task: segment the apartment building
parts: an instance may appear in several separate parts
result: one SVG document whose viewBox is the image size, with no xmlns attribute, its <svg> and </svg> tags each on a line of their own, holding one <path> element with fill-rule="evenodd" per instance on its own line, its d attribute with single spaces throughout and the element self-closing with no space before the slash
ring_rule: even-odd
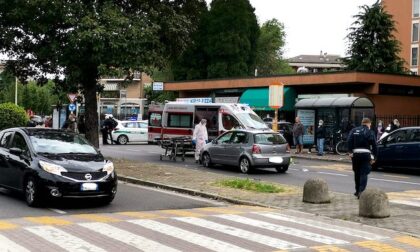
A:
<svg viewBox="0 0 420 252">
<path fill-rule="evenodd" d="M 392 15 L 395 22 L 397 32 L 395 34 L 396 38 L 401 42 L 402 51 L 401 51 L 400 55 L 406 62 L 406 67 L 414 74 L 418 75 L 420 67 L 419 62 L 419 55 L 420 37 L 419 33 L 420 25 L 420 0 L 382 0 L 382 3 L 388 13 Z"/>
</svg>

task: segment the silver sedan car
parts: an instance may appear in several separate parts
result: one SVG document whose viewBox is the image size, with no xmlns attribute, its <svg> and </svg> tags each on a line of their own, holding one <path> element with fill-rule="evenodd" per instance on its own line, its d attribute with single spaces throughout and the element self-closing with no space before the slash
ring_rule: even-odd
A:
<svg viewBox="0 0 420 252">
<path fill-rule="evenodd" d="M 241 173 L 247 173 L 251 172 L 253 168 L 275 168 L 279 173 L 283 173 L 287 171 L 290 163 L 290 154 L 286 153 L 287 142 L 281 134 L 270 131 L 252 130 L 234 130 L 225 133 L 205 146 L 201 152 L 200 157 L 201 163 L 206 167 L 210 167 L 215 164 L 239 166 Z"/>
</svg>

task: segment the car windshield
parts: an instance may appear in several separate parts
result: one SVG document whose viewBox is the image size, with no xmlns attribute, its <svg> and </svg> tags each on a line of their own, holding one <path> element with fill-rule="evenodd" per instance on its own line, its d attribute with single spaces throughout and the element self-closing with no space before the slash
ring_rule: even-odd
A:
<svg viewBox="0 0 420 252">
<path fill-rule="evenodd" d="M 259 134 L 256 134 L 254 137 L 255 143 L 258 144 L 268 145 L 279 144 L 285 144 L 286 142 L 286 141 L 281 135 L 273 133 L 263 133 Z"/>
<path fill-rule="evenodd" d="M 255 129 L 266 129 L 268 128 L 266 124 L 264 122 L 258 115 L 251 113 L 238 113 L 236 114 L 235 114 L 242 124 L 248 128 Z"/>
<path fill-rule="evenodd" d="M 36 153 L 57 154 L 98 154 L 94 147 L 88 143 L 86 139 L 79 135 L 66 132 L 40 132 L 29 136 Z"/>
</svg>

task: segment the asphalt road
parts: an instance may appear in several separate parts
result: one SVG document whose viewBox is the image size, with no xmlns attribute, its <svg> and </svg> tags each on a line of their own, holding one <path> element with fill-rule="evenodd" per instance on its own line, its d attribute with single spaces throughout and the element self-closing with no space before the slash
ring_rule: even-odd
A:
<svg viewBox="0 0 420 252">
<path fill-rule="evenodd" d="M 69 200 L 53 202 L 49 202 L 44 208 L 32 208 L 27 206 L 23 198 L 20 194 L 4 189 L 0 189 L 0 219 L 15 218 L 33 216 L 49 216 L 69 214 L 106 213 L 130 211 L 147 211 L 167 209 L 182 209 L 204 207 L 221 205 L 223 203 L 183 195 L 157 189 L 147 188 L 135 185 L 120 183 L 116 197 L 113 202 L 109 205 L 104 206 L 90 200 Z"/>
<path fill-rule="evenodd" d="M 130 144 L 126 145 L 113 145 L 101 146 L 101 151 L 106 157 L 133 160 L 137 161 L 158 163 L 174 165 L 190 169 L 200 169 L 208 171 L 240 177 L 258 179 L 286 184 L 292 185 L 303 186 L 306 180 L 315 177 L 325 178 L 331 191 L 346 193 L 354 193 L 354 187 L 353 174 L 350 164 L 337 163 L 328 161 L 319 161 L 300 159 L 294 159 L 294 163 L 290 166 L 289 171 L 285 174 L 277 174 L 274 169 L 263 169 L 255 171 L 255 173 L 248 175 L 239 173 L 238 168 L 217 166 L 213 168 L 206 168 L 194 163 L 192 155 L 188 157 L 185 162 L 180 161 L 176 162 L 164 160 L 160 161 L 158 156 L 164 152 L 159 146 L 143 144 Z M 374 171 L 369 175 L 369 186 L 379 188 L 387 192 L 391 192 L 411 190 L 420 190 L 420 171 L 408 170 L 398 170 Z"/>
</svg>

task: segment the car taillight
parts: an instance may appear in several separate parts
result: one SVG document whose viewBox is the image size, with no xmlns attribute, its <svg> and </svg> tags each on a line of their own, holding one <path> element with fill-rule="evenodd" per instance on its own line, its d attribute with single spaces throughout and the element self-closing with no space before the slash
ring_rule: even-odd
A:
<svg viewBox="0 0 420 252">
<path fill-rule="evenodd" d="M 252 146 L 252 153 L 255 154 L 261 154 L 261 147 L 259 145 L 255 144 Z"/>
</svg>

